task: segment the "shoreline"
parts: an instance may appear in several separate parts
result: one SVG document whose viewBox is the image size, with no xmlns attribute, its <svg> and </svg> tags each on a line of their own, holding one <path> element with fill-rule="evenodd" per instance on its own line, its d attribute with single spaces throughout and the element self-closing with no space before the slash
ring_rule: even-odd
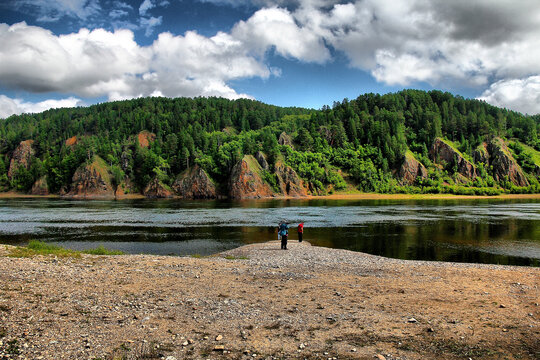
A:
<svg viewBox="0 0 540 360">
<path fill-rule="evenodd" d="M 504 194 L 491 196 L 483 195 L 464 195 L 442 194 L 391 194 L 369 193 L 354 193 L 350 194 L 340 194 L 322 195 L 318 196 L 314 195 L 309 195 L 304 197 L 282 196 L 240 199 L 227 199 L 233 201 L 295 200 L 315 200 L 319 199 L 326 200 L 472 200 L 495 199 L 501 200 L 524 199 L 540 199 L 540 194 Z M 97 197 L 93 198 L 68 197 L 55 194 L 47 195 L 33 195 L 14 192 L 0 192 L 0 199 L 53 199 L 76 200 L 141 200 L 145 199 L 152 200 L 186 200 L 193 201 L 198 199 L 186 199 L 176 196 L 169 198 L 149 198 L 141 194 L 131 194 L 108 198 Z M 204 201 L 219 199 L 200 199 Z"/>
<path fill-rule="evenodd" d="M 536 340 L 540 335 L 540 268 L 498 265 L 451 263 L 393 259 L 345 250 L 317 247 L 305 242 L 289 241 L 289 251 L 280 250 L 278 241 L 273 241 L 247 245 L 212 256 L 199 258 L 146 255 L 95 256 L 85 255 L 78 259 L 41 256 L 26 258 L 6 258 L 6 247 L 0 246 L 0 274 L 0 357 L 14 341 L 23 357 L 48 359 L 143 358 L 213 359 L 254 359 L 304 358 L 380 359 L 471 358 L 493 359 L 508 358 L 536 359 L 540 354 L 540 345 Z"/>
</svg>

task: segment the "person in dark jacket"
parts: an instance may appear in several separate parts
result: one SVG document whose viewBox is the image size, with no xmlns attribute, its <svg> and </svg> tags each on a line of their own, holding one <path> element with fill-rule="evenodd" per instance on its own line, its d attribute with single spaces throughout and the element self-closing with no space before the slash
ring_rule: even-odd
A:
<svg viewBox="0 0 540 360">
<path fill-rule="evenodd" d="M 303 230 L 304 224 L 302 223 L 301 222 L 298 226 L 298 230 L 297 228 L 298 234 L 298 238 L 299 242 L 302 242 L 303 238 Z"/>
<path fill-rule="evenodd" d="M 286 222 L 282 222 L 281 226 L 280 224 L 279 234 L 281 237 L 281 249 L 283 249 L 287 250 L 288 230 L 288 225 Z"/>
</svg>

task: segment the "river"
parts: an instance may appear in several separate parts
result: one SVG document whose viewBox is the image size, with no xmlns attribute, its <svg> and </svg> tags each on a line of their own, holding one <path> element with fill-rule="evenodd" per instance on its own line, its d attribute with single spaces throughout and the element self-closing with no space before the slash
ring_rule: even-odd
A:
<svg viewBox="0 0 540 360">
<path fill-rule="evenodd" d="M 320 199 L 302 200 L 207 201 L 159 200 L 85 201 L 34 198 L 30 199 L 0 199 L 0 244 L 25 245 L 31 238 L 53 243 L 69 248 L 79 250 L 96 247 L 100 245 L 132 254 L 191 255 L 208 255 L 250 243 L 267 241 L 278 238 L 275 228 L 281 219 L 291 223 L 290 240 L 298 239 L 295 227 L 300 221 L 305 223 L 305 239 L 314 245 L 352 250 L 401 259 L 409 259 L 540 266 L 540 203 L 539 199 L 401 200 L 336 200 Z"/>
</svg>

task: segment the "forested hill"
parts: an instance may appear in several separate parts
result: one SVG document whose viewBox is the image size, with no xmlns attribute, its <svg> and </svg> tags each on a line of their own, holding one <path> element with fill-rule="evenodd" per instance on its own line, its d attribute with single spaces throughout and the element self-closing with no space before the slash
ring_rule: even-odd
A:
<svg viewBox="0 0 540 360">
<path fill-rule="evenodd" d="M 441 192 L 471 194 L 496 194 L 504 192 L 539 192 L 540 161 L 539 116 L 528 116 L 438 91 L 405 90 L 394 94 L 367 94 L 350 101 L 346 99 L 319 110 L 277 107 L 246 99 L 232 101 L 219 98 L 148 98 L 106 103 L 83 108 L 49 110 L 39 114 L 25 114 L 0 121 L 0 190 L 40 194 L 56 193 L 73 197 L 120 197 L 133 192 L 153 197 L 227 197 L 240 198 L 281 195 L 302 196 L 308 194 L 323 194 L 339 191 L 396 192 Z"/>
</svg>

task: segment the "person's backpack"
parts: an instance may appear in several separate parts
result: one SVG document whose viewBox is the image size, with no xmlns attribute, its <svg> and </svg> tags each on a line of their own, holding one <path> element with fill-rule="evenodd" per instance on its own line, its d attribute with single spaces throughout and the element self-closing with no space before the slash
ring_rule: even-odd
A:
<svg viewBox="0 0 540 360">
<path fill-rule="evenodd" d="M 303 223 L 300 223 L 298 226 L 298 231 L 299 233 L 303 233 Z"/>
</svg>

